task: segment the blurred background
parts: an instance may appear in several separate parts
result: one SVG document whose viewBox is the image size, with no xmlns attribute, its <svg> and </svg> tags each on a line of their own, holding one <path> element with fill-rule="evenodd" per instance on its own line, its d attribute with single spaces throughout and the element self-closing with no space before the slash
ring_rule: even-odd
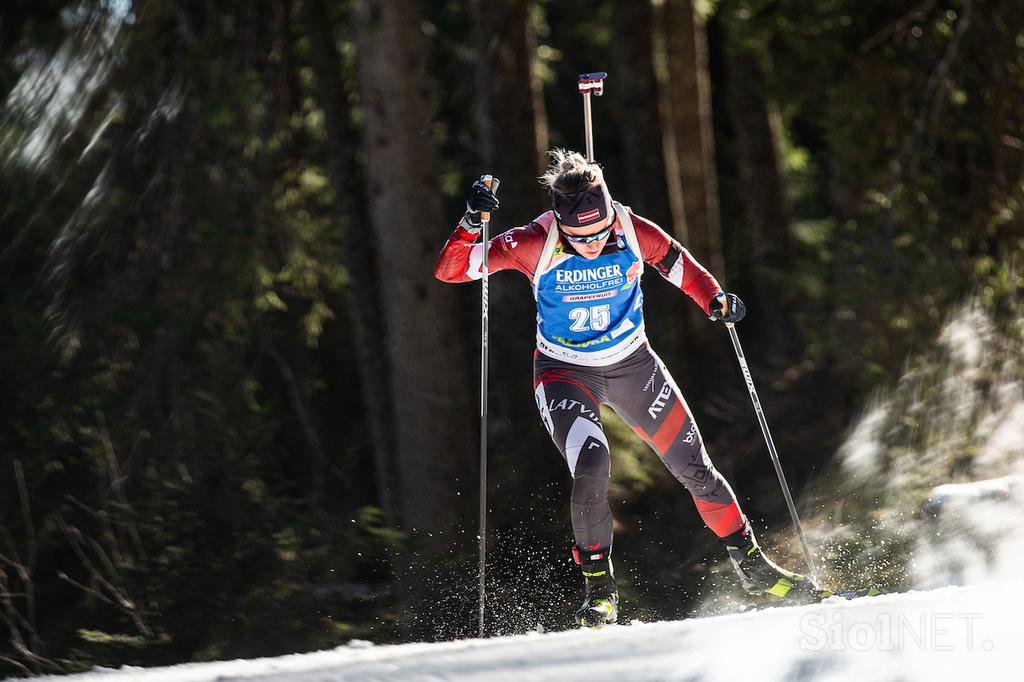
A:
<svg viewBox="0 0 1024 682">
<path fill-rule="evenodd" d="M 483 172 L 502 178 L 496 231 L 528 222 L 547 207 L 538 179 L 552 146 L 583 148 L 580 72 L 606 70 L 605 96 L 594 100 L 595 149 L 614 197 L 666 228 L 749 307 L 739 331 L 810 540 L 832 585 L 908 588 L 984 579 L 1021 566 L 1001 549 L 1018 545 L 1024 505 L 1024 356 L 1019 254 L 1024 244 L 1024 5 L 990 0 L 470 0 L 259 0 L 209 3 L 162 0 L 8 1 L 0 12 L 0 378 L 0 673 L 24 674 L 268 655 L 333 647 L 355 638 L 385 643 L 475 636 L 480 287 L 444 285 L 431 277 L 435 257 L 464 210 L 464 190 Z M 581 581 L 569 555 L 568 476 L 535 411 L 532 392 L 533 304 L 526 278 L 506 272 L 491 279 L 491 327 L 488 634 L 565 628 L 580 596 Z M 613 450 L 612 492 L 623 619 L 668 619 L 743 607 L 737 586 L 686 493 L 630 430 L 606 412 Z M 649 335 L 685 393 L 715 460 L 770 550 L 801 570 L 798 544 L 726 333 L 681 293 L 649 272 L 646 311 Z"/>
</svg>

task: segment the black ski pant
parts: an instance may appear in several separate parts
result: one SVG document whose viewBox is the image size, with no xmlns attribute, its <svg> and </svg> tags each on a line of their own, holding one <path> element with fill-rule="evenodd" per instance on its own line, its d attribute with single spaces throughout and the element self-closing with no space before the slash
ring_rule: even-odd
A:
<svg viewBox="0 0 1024 682">
<path fill-rule="evenodd" d="M 583 550 L 611 547 L 613 522 L 608 501 L 608 487 L 610 472 L 610 450 L 601 422 L 600 405 L 607 404 L 656 451 L 670 472 L 690 493 L 705 523 L 721 538 L 742 527 L 743 516 L 731 487 L 712 464 L 684 398 L 659 357 L 646 344 L 626 358 L 610 366 L 590 367 L 571 364 L 536 353 L 534 365 L 535 396 L 542 420 L 566 462 L 573 479 L 571 498 L 572 525 L 577 546 Z"/>
</svg>

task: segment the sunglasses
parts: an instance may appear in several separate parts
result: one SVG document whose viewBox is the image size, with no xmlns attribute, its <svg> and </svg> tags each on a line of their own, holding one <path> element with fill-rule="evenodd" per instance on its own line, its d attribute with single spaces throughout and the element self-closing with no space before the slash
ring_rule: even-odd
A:
<svg viewBox="0 0 1024 682">
<path fill-rule="evenodd" d="M 600 231 L 589 235 L 573 235 L 568 233 L 559 225 L 559 230 L 562 236 L 572 243 L 577 244 L 587 244 L 606 239 L 617 221 L 617 215 L 614 220 L 606 227 Z"/>
</svg>

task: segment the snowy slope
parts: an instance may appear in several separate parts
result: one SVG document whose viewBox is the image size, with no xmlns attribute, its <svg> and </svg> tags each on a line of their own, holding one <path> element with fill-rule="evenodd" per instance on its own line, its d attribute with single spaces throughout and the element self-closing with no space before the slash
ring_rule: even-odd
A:
<svg viewBox="0 0 1024 682">
<path fill-rule="evenodd" d="M 664 680 L 856 680 L 860 681 L 1020 679 L 1020 657 L 1024 649 L 1024 581 L 865 598 L 847 603 L 836 598 L 822 604 L 690 620 L 610 627 L 599 631 L 575 631 L 445 643 L 386 646 L 352 645 L 329 651 L 278 658 L 184 665 L 158 669 L 125 669 L 46 679 L 97 682 L 204 682 L 258 679 L 279 682 L 454 680 L 558 680 L 610 680 L 623 681 Z"/>
</svg>

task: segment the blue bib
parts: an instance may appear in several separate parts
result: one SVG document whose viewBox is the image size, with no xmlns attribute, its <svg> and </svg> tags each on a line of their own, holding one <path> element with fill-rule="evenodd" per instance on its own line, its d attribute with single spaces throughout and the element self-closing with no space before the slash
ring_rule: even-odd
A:
<svg viewBox="0 0 1024 682">
<path fill-rule="evenodd" d="M 538 316 L 538 349 L 545 354 L 571 363 L 595 366 L 611 364 L 625 357 L 646 340 L 643 318 L 643 297 L 640 282 L 644 262 L 628 248 L 623 233 L 616 231 L 618 250 L 589 260 L 574 253 L 566 253 L 559 244 L 547 270 L 539 276 L 535 288 Z"/>
</svg>

